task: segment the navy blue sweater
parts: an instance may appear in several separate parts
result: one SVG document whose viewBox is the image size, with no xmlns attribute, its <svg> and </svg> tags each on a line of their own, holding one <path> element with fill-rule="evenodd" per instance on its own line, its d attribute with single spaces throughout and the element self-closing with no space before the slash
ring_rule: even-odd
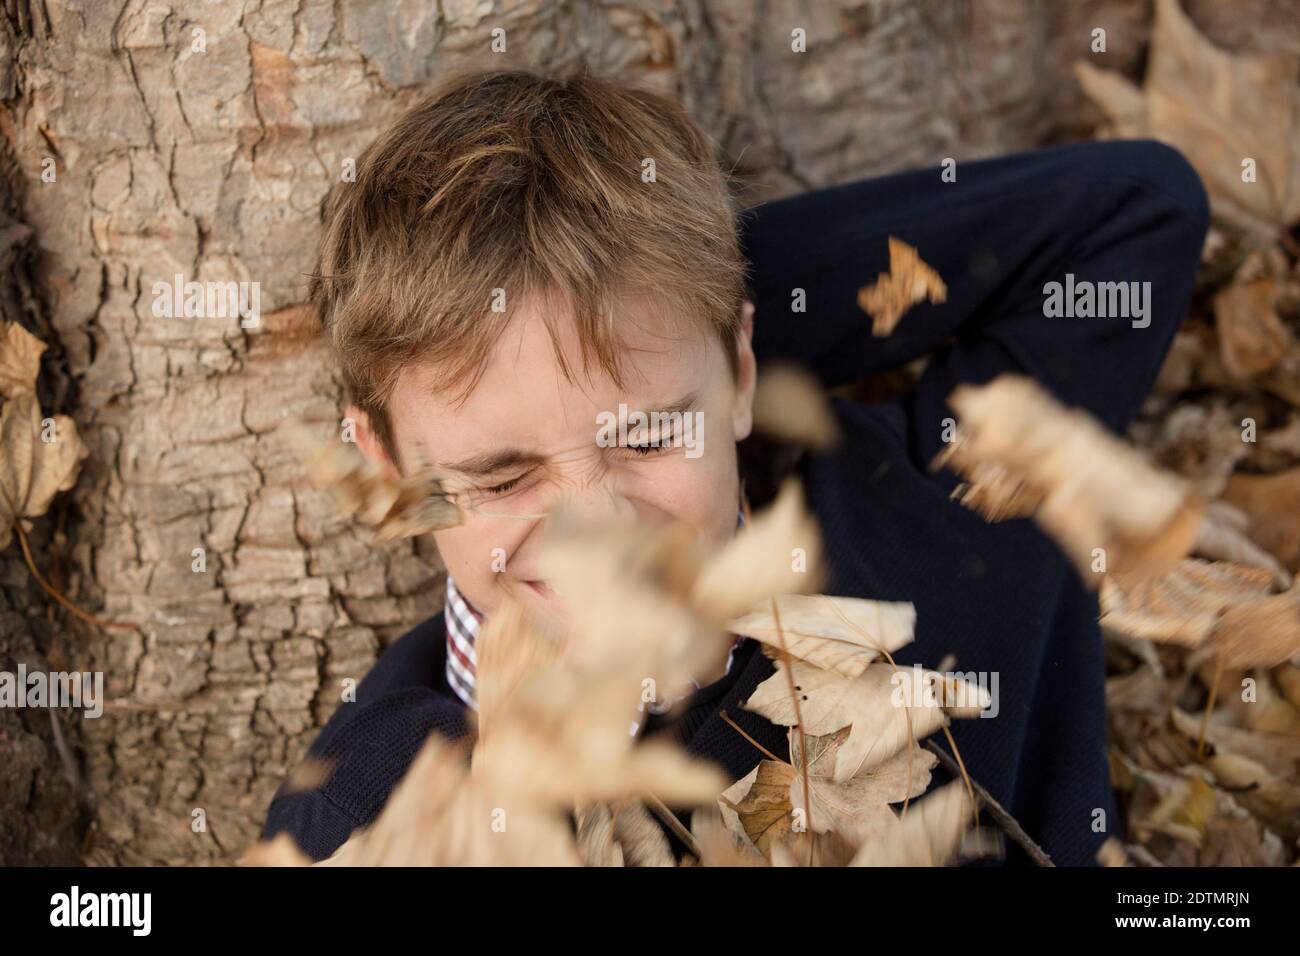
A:
<svg viewBox="0 0 1300 956">
<path fill-rule="evenodd" d="M 1108 776 L 1103 660 L 1096 599 L 1052 542 L 1029 519 L 990 524 L 949 498 L 956 477 L 927 468 L 942 446 L 947 395 L 960 382 L 983 383 L 1008 370 L 1030 375 L 1067 403 L 1083 407 L 1121 433 L 1149 390 L 1188 303 L 1208 220 L 1207 198 L 1197 175 L 1176 151 L 1152 141 L 1083 144 L 958 165 L 956 182 L 944 182 L 937 168 L 833 187 L 753 208 L 740 221 L 756 310 L 754 347 L 760 363 L 793 359 L 814 370 L 828 386 L 842 385 L 932 355 L 918 385 L 904 397 L 877 404 L 833 400 L 845 441 L 827 455 L 766 457 L 767 471 L 746 465 L 747 490 L 757 508 L 788 468 L 801 474 L 824 537 L 830 576 L 827 593 L 916 604 L 916 641 L 895 656 L 899 663 L 933 666 L 955 653 L 958 671 L 998 672 L 998 716 L 956 721 L 952 731 L 968 770 L 1060 865 L 1092 864 L 1101 841 L 1120 830 Z M 356 829 L 373 821 L 429 733 L 466 734 L 465 708 L 444 681 L 445 633 L 441 615 L 420 625 L 388 649 L 357 689 L 357 701 L 340 705 L 309 751 L 338 765 L 323 788 L 273 799 L 263 835 L 288 831 L 313 859 L 328 856 Z M 680 718 L 647 726 L 647 733 L 670 733 L 698 756 L 718 762 L 733 780 L 747 773 L 763 755 L 720 717 L 723 711 L 768 750 L 786 756 L 786 733 L 741 706 L 773 667 L 752 640 L 743 643 L 730 675 L 696 693 Z M 916 247 L 949 285 L 945 304 L 915 306 L 887 338 L 877 338 L 856 303 L 857 289 L 888 269 L 887 238 L 893 234 Z M 1044 285 L 1069 274 L 1075 282 L 1151 282 L 1146 317 L 1061 317 L 1044 314 Z M 802 289 L 807 311 L 792 312 L 797 289 Z M 1007 860 L 1025 861 L 1014 847 Z"/>
</svg>

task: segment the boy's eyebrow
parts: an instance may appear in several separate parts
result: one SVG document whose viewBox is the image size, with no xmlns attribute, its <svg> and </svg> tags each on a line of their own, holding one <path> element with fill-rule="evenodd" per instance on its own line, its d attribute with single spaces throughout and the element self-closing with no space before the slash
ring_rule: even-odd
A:
<svg viewBox="0 0 1300 956">
<path fill-rule="evenodd" d="M 546 457 L 538 452 L 515 448 L 506 448 L 472 456 L 457 462 L 439 465 L 441 469 L 475 477 L 483 477 L 511 467 L 540 464 Z M 694 410 L 699 398 L 697 391 L 691 391 L 675 401 L 658 408 L 654 407 L 644 410 L 669 415 L 683 413 Z M 629 411 L 639 410 L 629 405 Z"/>
<path fill-rule="evenodd" d="M 506 468 L 525 464 L 530 465 L 539 464 L 544 457 L 537 453 L 514 448 L 509 448 L 497 451 L 479 454 L 458 462 L 441 465 L 442 469 L 467 475 L 480 477 L 501 471 Z"/>
</svg>

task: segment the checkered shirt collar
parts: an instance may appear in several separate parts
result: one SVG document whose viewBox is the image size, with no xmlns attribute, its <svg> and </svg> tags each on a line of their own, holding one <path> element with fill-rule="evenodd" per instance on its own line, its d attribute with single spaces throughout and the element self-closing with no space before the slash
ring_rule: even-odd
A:
<svg viewBox="0 0 1300 956">
<path fill-rule="evenodd" d="M 475 641 L 485 617 L 461 594 L 450 573 L 446 579 L 446 592 L 444 614 L 447 635 L 446 676 L 449 685 L 467 707 L 477 710 L 475 695 L 476 656 Z M 733 644 L 727 662 L 727 674 L 730 672 L 736 649 L 742 639 L 738 638 Z M 742 508 L 737 514 L 737 530 L 745 524 L 745 514 Z M 637 726 L 634 722 L 632 732 L 636 732 Z"/>
</svg>

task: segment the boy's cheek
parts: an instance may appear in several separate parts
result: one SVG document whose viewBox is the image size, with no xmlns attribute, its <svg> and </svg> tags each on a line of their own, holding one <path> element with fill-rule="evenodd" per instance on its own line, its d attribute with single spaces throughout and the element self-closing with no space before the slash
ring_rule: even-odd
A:
<svg viewBox="0 0 1300 956">
<path fill-rule="evenodd" d="M 653 500 L 658 510 L 669 516 L 705 530 L 711 537 L 725 539 L 734 529 L 739 495 L 738 478 L 733 457 L 731 461 L 719 455 L 707 454 L 697 459 L 681 459 L 673 463 L 669 473 L 665 471 L 653 493 Z"/>
<path fill-rule="evenodd" d="M 509 541 L 494 542 L 490 533 L 485 529 L 476 529 L 472 523 L 454 529 L 435 532 L 435 541 L 444 563 L 453 577 L 476 590 L 481 590 L 470 583 L 487 580 L 491 575 L 505 570 L 508 557 L 512 549 Z"/>
</svg>

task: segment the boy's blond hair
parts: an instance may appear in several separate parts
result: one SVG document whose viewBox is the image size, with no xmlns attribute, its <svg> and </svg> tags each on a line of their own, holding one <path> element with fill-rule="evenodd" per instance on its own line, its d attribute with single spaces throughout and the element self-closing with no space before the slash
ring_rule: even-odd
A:
<svg viewBox="0 0 1300 956">
<path fill-rule="evenodd" d="M 523 71 L 490 71 L 455 77 L 397 121 L 358 157 L 355 182 L 339 183 L 326 204 L 318 265 L 310 294 L 335 349 L 352 401 L 367 414 L 384 449 L 397 460 L 386 403 L 402 367 L 417 359 L 448 364 L 448 383 L 472 389 L 506 323 L 525 297 L 540 304 L 552 339 L 558 343 L 555 315 L 564 308 L 573 312 L 586 366 L 593 357 L 621 388 L 623 366 L 613 323 L 613 298 L 622 293 L 648 293 L 655 304 L 710 330 L 721 339 L 734 375 L 745 274 L 727 182 L 708 136 L 681 106 L 659 95 L 581 74 L 560 79 Z M 573 382 L 573 371 L 556 345 L 564 374 Z"/>
</svg>

